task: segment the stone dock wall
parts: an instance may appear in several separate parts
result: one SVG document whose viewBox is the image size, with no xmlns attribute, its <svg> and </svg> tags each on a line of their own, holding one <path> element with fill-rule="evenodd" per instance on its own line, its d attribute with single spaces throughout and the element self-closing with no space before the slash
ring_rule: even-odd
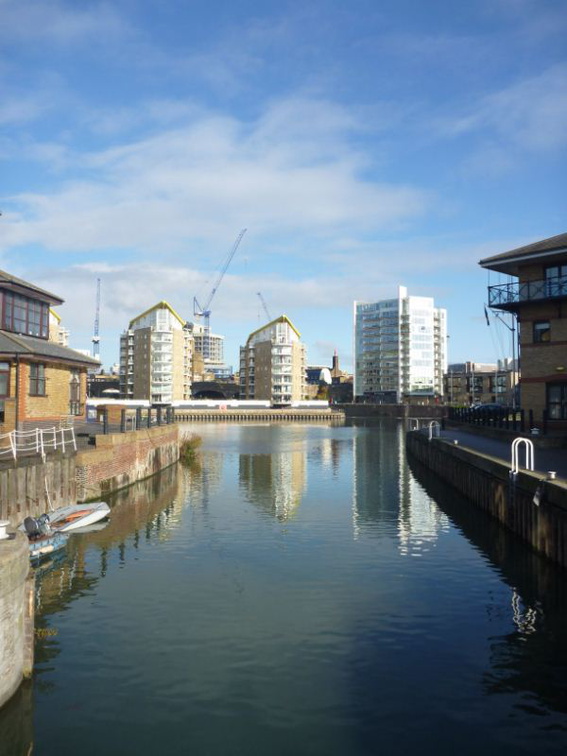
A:
<svg viewBox="0 0 567 756">
<path fill-rule="evenodd" d="M 33 667 L 34 619 L 34 580 L 30 573 L 29 547 L 27 537 L 21 533 L 17 533 L 14 537 L 0 541 L 0 708 L 4 705 L 20 686 L 23 678 L 30 675 Z"/>
<path fill-rule="evenodd" d="M 406 435 L 406 447 L 409 455 L 415 458 L 464 495 L 473 505 L 486 511 L 538 551 L 559 565 L 567 568 L 567 486 L 563 482 L 546 480 L 541 473 L 520 470 L 511 477 L 509 465 L 501 460 L 456 445 L 452 442 L 439 438 L 428 439 L 427 435 L 419 431 L 412 431 Z"/>
</svg>

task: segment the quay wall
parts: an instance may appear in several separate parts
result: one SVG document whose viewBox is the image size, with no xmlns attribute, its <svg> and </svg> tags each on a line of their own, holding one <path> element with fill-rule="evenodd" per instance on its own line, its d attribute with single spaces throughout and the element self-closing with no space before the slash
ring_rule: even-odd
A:
<svg viewBox="0 0 567 756">
<path fill-rule="evenodd" d="M 75 452 L 58 452 L 47 456 L 45 462 L 38 457 L 20 459 L 15 463 L 11 463 L 0 468 L 0 520 L 8 520 L 11 527 L 16 527 L 28 516 L 36 516 L 51 509 L 66 505 L 76 500 L 75 459 Z"/>
<path fill-rule="evenodd" d="M 434 419 L 439 420 L 447 416 L 447 409 L 445 405 L 392 404 L 376 404 L 354 403 L 341 405 L 347 417 L 352 418 L 385 418 L 403 420 L 410 418 L 427 419 Z"/>
<path fill-rule="evenodd" d="M 345 416 L 341 410 L 328 410 L 274 409 L 258 410 L 244 409 L 236 410 L 220 409 L 175 409 L 175 422 L 291 422 L 295 421 L 304 422 L 313 422 L 340 423 L 344 422 Z"/>
<path fill-rule="evenodd" d="M 76 466 L 77 498 L 79 502 L 103 498 L 107 495 L 157 473 L 179 460 L 179 427 L 173 424 L 129 432 L 95 436 L 95 448 L 78 452 L 76 456 Z"/>
<path fill-rule="evenodd" d="M 24 534 L 18 532 L 10 538 L 0 541 L 0 708 L 9 700 L 19 687 L 24 677 L 30 676 L 33 668 L 34 622 L 34 580 L 30 573 L 30 566 L 28 540 Z"/>
<path fill-rule="evenodd" d="M 515 476 L 510 476 L 509 465 L 498 459 L 460 446 L 441 438 L 431 438 L 419 431 L 413 431 L 406 434 L 407 452 L 464 495 L 473 505 L 486 511 L 539 552 L 563 567 L 567 567 L 567 485 L 561 481 L 545 479 L 541 473 L 519 470 Z"/>
</svg>

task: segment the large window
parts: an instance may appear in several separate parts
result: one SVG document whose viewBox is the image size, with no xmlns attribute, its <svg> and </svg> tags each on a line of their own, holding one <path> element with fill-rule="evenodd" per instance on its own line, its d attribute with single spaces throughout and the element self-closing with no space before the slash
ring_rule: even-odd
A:
<svg viewBox="0 0 567 756">
<path fill-rule="evenodd" d="M 547 407 L 549 420 L 567 420 L 567 383 L 559 383 L 555 384 L 547 384 Z"/>
<path fill-rule="evenodd" d="M 49 334 L 49 321 L 48 304 L 9 292 L 0 292 L 1 314 L 1 326 L 3 330 L 47 339 Z"/>
<path fill-rule="evenodd" d="M 30 381 L 29 392 L 31 396 L 46 396 L 45 364 L 39 363 L 32 363 L 30 366 Z"/>
</svg>

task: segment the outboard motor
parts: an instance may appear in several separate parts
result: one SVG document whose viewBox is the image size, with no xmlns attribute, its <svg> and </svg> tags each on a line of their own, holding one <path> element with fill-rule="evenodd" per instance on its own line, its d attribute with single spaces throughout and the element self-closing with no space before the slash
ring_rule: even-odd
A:
<svg viewBox="0 0 567 756">
<path fill-rule="evenodd" d="M 40 535 L 39 524 L 37 520 L 31 516 L 27 516 L 24 520 L 24 527 L 27 534 L 29 538 L 33 538 Z"/>
<path fill-rule="evenodd" d="M 31 538 L 36 538 L 42 535 L 44 535 L 50 532 L 50 521 L 49 516 L 45 513 L 36 518 L 29 516 L 24 519 L 24 527 L 27 535 Z"/>
</svg>

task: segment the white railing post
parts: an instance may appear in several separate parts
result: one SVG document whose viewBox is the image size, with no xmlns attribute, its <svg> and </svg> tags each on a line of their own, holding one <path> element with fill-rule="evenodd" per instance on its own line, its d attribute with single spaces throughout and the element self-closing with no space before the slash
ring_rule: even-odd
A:
<svg viewBox="0 0 567 756">
<path fill-rule="evenodd" d="M 529 439 L 518 437 L 512 442 L 511 451 L 511 466 L 512 464 L 511 474 L 516 475 L 519 470 L 519 458 L 518 451 L 520 446 L 524 444 L 525 450 L 525 469 L 529 471 L 534 471 L 534 449 L 533 442 Z"/>
<path fill-rule="evenodd" d="M 13 431 L 9 434 L 10 438 L 10 443 L 14 460 L 18 459 L 17 458 L 17 442 L 16 435 L 17 431 Z"/>
</svg>

